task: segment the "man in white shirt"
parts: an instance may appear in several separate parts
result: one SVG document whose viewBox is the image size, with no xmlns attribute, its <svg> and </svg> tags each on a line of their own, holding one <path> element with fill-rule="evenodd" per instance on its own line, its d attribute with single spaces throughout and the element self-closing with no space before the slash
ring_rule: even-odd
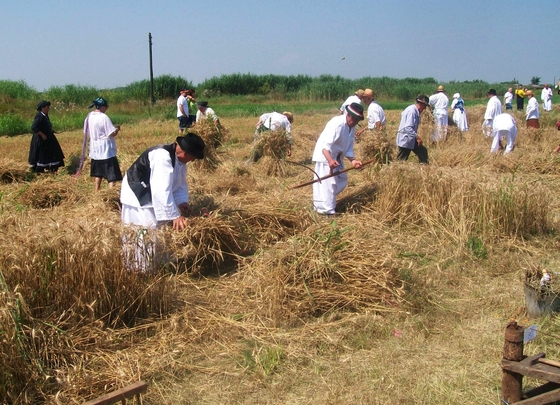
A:
<svg viewBox="0 0 560 405">
<path fill-rule="evenodd" d="M 288 148 L 286 152 L 287 157 L 291 156 L 292 137 L 291 130 L 291 126 L 293 122 L 293 113 L 286 111 L 281 114 L 277 112 L 266 113 L 261 115 L 256 125 L 254 136 L 254 144 L 249 158 L 245 163 L 256 163 L 262 156 L 263 151 L 261 139 L 264 133 L 271 131 L 283 131 L 286 137 Z"/>
<path fill-rule="evenodd" d="M 355 159 L 353 147 L 354 143 L 355 127 L 359 121 L 364 119 L 362 106 L 356 102 L 346 106 L 346 113 L 335 117 L 329 120 L 317 141 L 313 153 L 312 160 L 315 164 L 315 171 L 319 178 L 339 172 L 344 169 L 344 158 L 349 160 L 353 168 L 361 168 L 362 161 Z M 313 198 L 314 210 L 320 214 L 331 215 L 335 214 L 336 202 L 336 196 L 347 186 L 348 178 L 348 173 L 340 173 L 334 176 L 313 183 Z"/>
<path fill-rule="evenodd" d="M 90 176 L 94 178 L 94 190 L 98 193 L 103 178 L 107 179 L 110 188 L 112 188 L 116 182 L 122 180 L 122 175 L 116 155 L 117 154 L 116 137 L 120 130 L 120 126 L 114 126 L 109 117 L 105 114 L 108 107 L 107 101 L 102 97 L 97 97 L 89 107 L 90 108 L 95 107 L 95 110 L 89 113 L 84 122 L 84 138 L 82 150 L 82 157 L 79 171 L 83 165 L 87 143 L 87 139 L 89 136 L 89 155 L 91 162 Z"/>
<path fill-rule="evenodd" d="M 506 110 L 512 110 L 513 93 L 512 87 L 511 89 L 510 87 L 506 93 L 505 92 L 504 99 L 504 103 Z"/>
<path fill-rule="evenodd" d="M 123 237 L 125 255 L 127 263 L 132 269 L 140 271 L 155 271 L 163 253 L 157 245 L 157 238 L 153 231 L 171 223 L 174 230 L 181 231 L 185 229 L 187 222 L 185 215 L 189 212 L 189 194 L 187 182 L 187 163 L 204 157 L 205 142 L 196 134 L 188 133 L 187 135 L 178 137 L 175 143 L 167 145 L 157 145 L 143 152 L 127 171 L 122 183 L 120 199 L 122 205 L 121 218 L 123 223 L 133 229 Z"/>
<path fill-rule="evenodd" d="M 551 111 L 552 109 L 552 98 L 553 94 L 552 90 L 549 86 L 548 84 L 545 84 L 543 90 L 542 88 L 541 96 L 541 100 L 543 104 L 543 110 L 546 111 Z"/>
<path fill-rule="evenodd" d="M 212 119 L 212 121 L 216 124 L 214 125 L 219 125 L 219 118 L 211 107 L 208 106 L 208 102 L 206 101 L 201 101 L 197 103 L 196 122 L 207 119 Z"/>
<path fill-rule="evenodd" d="M 532 90 L 528 90 L 526 93 L 528 100 L 526 111 L 526 122 L 527 128 L 533 128 L 538 129 L 540 128 L 539 119 L 539 104 Z"/>
<path fill-rule="evenodd" d="M 346 106 L 347 106 L 353 103 L 361 104 L 362 102 L 362 97 L 364 93 L 364 89 L 358 89 L 354 94 L 350 96 L 344 101 L 339 110 L 341 114 L 346 114 Z"/>
<path fill-rule="evenodd" d="M 375 101 L 375 97 L 374 93 L 372 89 L 366 88 L 362 96 L 362 99 L 367 106 L 367 117 L 368 123 L 367 127 L 362 129 L 356 133 L 356 137 L 359 137 L 366 129 L 379 131 L 386 126 L 386 119 L 383 108 Z"/>
<path fill-rule="evenodd" d="M 501 103 L 497 96 L 496 89 L 490 89 L 487 94 L 489 99 L 487 103 L 487 107 L 484 116 L 484 121 L 482 125 L 482 130 L 485 136 L 489 137 L 493 137 L 493 121 L 494 117 L 502 113 Z"/>
<path fill-rule="evenodd" d="M 179 123 L 179 132 L 181 135 L 186 127 L 187 129 L 189 122 L 189 111 L 188 104 L 189 104 L 187 96 L 189 90 L 185 89 L 180 90 L 180 95 L 177 100 L 177 116 Z"/>
<path fill-rule="evenodd" d="M 429 97 L 429 104 L 432 108 L 436 127 L 432 132 L 431 137 L 431 142 L 437 142 L 446 139 L 448 126 L 448 108 L 449 100 L 445 93 L 444 86 L 440 85 L 437 90 L 437 92 Z"/>
</svg>

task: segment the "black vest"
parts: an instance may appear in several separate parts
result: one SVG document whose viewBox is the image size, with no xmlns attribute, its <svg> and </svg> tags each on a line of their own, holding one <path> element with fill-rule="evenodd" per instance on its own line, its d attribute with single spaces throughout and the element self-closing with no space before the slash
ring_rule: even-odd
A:
<svg viewBox="0 0 560 405">
<path fill-rule="evenodd" d="M 136 196 L 141 206 L 145 205 L 152 202 L 152 197 L 151 193 L 150 180 L 151 171 L 150 164 L 148 157 L 148 153 L 156 149 L 164 149 L 169 152 L 173 168 L 175 167 L 176 149 L 176 143 L 167 145 L 157 145 L 143 152 L 127 171 L 127 180 L 130 187 Z"/>
</svg>

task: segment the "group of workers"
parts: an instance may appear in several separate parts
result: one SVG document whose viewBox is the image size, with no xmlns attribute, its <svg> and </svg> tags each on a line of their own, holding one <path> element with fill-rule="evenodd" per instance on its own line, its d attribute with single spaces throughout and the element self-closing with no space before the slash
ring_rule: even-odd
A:
<svg viewBox="0 0 560 405">
<path fill-rule="evenodd" d="M 91 175 L 95 180 L 95 191 L 99 191 L 103 177 L 112 186 L 118 181 L 122 181 L 120 200 L 122 204 L 121 219 L 124 224 L 147 232 L 135 232 L 134 240 L 128 240 L 125 245 L 133 248 L 127 250 L 127 265 L 142 271 L 152 271 L 157 263 L 157 242 L 149 231 L 170 223 L 175 230 L 183 230 L 187 225 L 186 218 L 190 213 L 187 179 L 187 163 L 204 157 L 205 144 L 201 137 L 187 129 L 200 119 L 210 119 L 219 126 L 219 118 L 204 100 L 197 103 L 197 114 L 193 115 L 194 91 L 183 89 L 177 101 L 177 114 L 180 134 L 172 144 L 154 146 L 143 152 L 123 176 L 116 156 L 116 139 L 121 127 L 113 125 L 106 113 L 109 103 L 101 97 L 95 99 L 89 107 L 93 109 L 84 120 L 84 138 L 79 172 L 83 166 L 88 138 L 91 163 Z M 316 141 L 312 156 L 316 176 L 313 181 L 313 208 L 318 214 L 332 215 L 336 214 L 336 196 L 347 186 L 348 176 L 344 167 L 345 160 L 356 170 L 364 164 L 354 154 L 354 142 L 365 130 L 380 131 L 386 126 L 386 119 L 383 109 L 377 103 L 372 89 L 357 91 L 342 104 L 339 115 L 329 120 Z M 447 97 L 442 85 L 431 97 L 421 94 L 403 111 L 396 136 L 397 160 L 407 160 L 412 151 L 421 163 L 428 164 L 428 151 L 418 133 L 421 113 L 429 107 L 433 109 L 435 128 L 430 137 L 434 143 L 447 137 Z M 64 165 L 64 155 L 57 140 L 48 116 L 51 103 L 44 100 L 37 105 L 37 114 L 32 126 L 33 134 L 30 147 L 29 164 L 35 172 L 55 171 Z M 501 114 L 501 104 L 494 89 L 490 89 L 483 127 L 484 134 L 495 137 L 490 151 L 495 152 L 501 149 L 500 139 L 507 139 L 505 154 L 512 151 L 517 132 L 516 120 L 509 114 Z M 282 130 L 286 134 L 289 144 L 287 156 L 291 155 L 293 113 L 286 111 L 282 113 L 273 112 L 261 115 L 256 126 L 254 138 L 255 143 L 268 131 Z M 461 129 L 468 128 L 463 99 L 455 93 L 452 104 L 454 119 Z M 356 133 L 357 124 L 365 118 L 362 102 L 367 105 L 367 126 Z M 528 127 L 538 127 L 538 107 L 537 103 L 537 126 L 528 118 Z M 254 155 L 249 160 L 256 162 L 261 155 Z M 532 91 L 526 91 L 531 106 Z"/>
</svg>

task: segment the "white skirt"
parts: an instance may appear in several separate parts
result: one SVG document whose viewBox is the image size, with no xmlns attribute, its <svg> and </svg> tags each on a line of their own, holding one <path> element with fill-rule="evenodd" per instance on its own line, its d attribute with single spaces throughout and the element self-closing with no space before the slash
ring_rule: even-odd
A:
<svg viewBox="0 0 560 405">
<path fill-rule="evenodd" d="M 465 111 L 462 111 L 458 108 L 456 108 L 453 113 L 453 122 L 456 124 L 460 131 L 464 132 L 468 131 L 468 126 L 467 115 Z"/>
</svg>

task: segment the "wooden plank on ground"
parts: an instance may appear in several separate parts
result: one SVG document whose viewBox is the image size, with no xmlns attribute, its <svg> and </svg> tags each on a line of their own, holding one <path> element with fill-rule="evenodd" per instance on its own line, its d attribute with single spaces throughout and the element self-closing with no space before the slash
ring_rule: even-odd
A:
<svg viewBox="0 0 560 405">
<path fill-rule="evenodd" d="M 117 390 L 93 400 L 88 401 L 82 404 L 85 405 L 110 405 L 114 404 L 119 401 L 125 403 L 126 399 L 132 398 L 133 396 L 141 394 L 146 392 L 147 388 L 147 383 L 143 381 L 139 381 L 135 383 Z"/>
</svg>

